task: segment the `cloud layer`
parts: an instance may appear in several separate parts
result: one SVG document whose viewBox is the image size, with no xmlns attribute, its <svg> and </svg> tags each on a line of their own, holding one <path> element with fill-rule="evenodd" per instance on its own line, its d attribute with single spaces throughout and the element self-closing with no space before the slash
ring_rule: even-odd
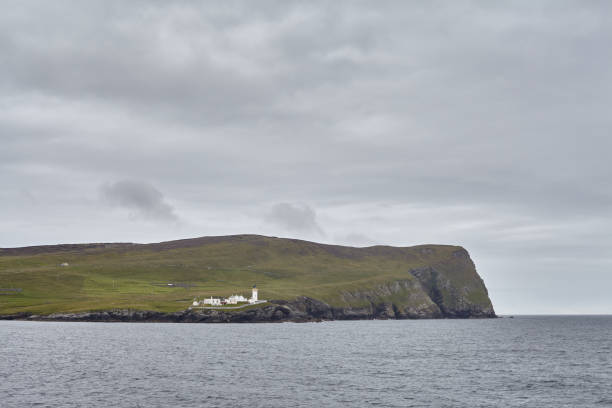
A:
<svg viewBox="0 0 612 408">
<path fill-rule="evenodd" d="M 280 203 L 273 206 L 265 218 L 266 221 L 289 232 L 296 233 L 315 233 L 319 235 L 325 235 L 322 229 L 318 224 L 315 211 L 307 205 L 299 205 L 287 203 Z"/>
<path fill-rule="evenodd" d="M 132 215 L 138 217 L 142 217 L 146 219 L 160 221 L 176 221 L 177 217 L 174 212 L 174 209 L 165 201 L 162 193 L 148 183 L 138 181 L 125 180 L 101 186 L 101 191 L 103 199 L 112 204 L 132 211 Z"/>
<path fill-rule="evenodd" d="M 612 64 L 610 6 L 602 2 L 556 1 L 498 3 L 482 2 L 385 2 L 374 7 L 368 2 L 261 2 L 257 8 L 240 1 L 199 4 L 184 2 L 14 2 L 7 3 L 0 19 L 0 246 L 83 241 L 152 241 L 202 235 L 252 232 L 315 239 L 331 243 L 412 245 L 426 242 L 462 244 L 470 250 L 500 312 L 611 312 L 612 302 L 603 288 L 610 287 L 612 208 L 611 149 Z M 110 202 L 134 215 L 127 223 L 125 211 L 107 211 Z M 181 223 L 154 222 L 175 220 L 180 213 Z M 121 180 L 147 180 L 147 185 Z"/>
</svg>

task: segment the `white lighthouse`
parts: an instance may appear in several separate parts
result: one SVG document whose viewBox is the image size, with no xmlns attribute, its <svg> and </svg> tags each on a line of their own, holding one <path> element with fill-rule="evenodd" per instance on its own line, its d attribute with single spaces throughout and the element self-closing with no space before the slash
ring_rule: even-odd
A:
<svg viewBox="0 0 612 408">
<path fill-rule="evenodd" d="M 252 289 L 252 296 L 250 300 L 250 303 L 254 303 L 258 301 L 258 290 L 255 284 Z"/>
</svg>

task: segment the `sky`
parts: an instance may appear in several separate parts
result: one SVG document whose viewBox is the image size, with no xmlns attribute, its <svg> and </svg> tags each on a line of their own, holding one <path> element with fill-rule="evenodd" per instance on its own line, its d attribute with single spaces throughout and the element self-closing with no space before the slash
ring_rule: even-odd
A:
<svg viewBox="0 0 612 408">
<path fill-rule="evenodd" d="M 151 242 L 201 236 L 252 233 L 355 246 L 383 245 L 406 246 L 428 243 L 462 245 L 469 251 L 499 314 L 612 313 L 612 114 L 612 3 L 603 1 L 388 1 L 384 2 L 334 1 L 321 2 L 263 1 L 182 2 L 178 1 L 8 1 L 4 1 L 0 22 L 0 247 L 92 242 Z"/>
</svg>

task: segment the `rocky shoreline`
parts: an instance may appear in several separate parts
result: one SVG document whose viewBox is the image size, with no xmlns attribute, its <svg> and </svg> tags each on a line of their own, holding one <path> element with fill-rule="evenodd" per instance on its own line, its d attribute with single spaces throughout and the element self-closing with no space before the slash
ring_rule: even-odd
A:
<svg viewBox="0 0 612 408">
<path fill-rule="evenodd" d="M 234 311 L 212 310 L 188 310 L 171 313 L 123 309 L 104 311 L 72 313 L 57 313 L 46 315 L 38 315 L 27 313 L 21 313 L 9 315 L 0 315 L 0 320 L 55 321 L 106 322 L 160 322 L 183 323 L 253 323 L 276 322 L 307 322 L 331 320 L 411 319 L 470 318 L 497 318 L 493 310 L 479 310 L 479 309 L 444 312 L 428 309 L 401 310 L 392 304 L 382 304 L 361 308 L 335 308 L 321 301 L 306 297 L 300 297 L 292 301 L 276 300 L 257 308 Z"/>
</svg>

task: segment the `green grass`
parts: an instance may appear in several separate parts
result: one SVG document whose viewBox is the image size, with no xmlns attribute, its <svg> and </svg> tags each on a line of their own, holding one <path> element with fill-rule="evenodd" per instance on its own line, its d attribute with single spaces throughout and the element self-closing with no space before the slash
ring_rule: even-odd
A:
<svg viewBox="0 0 612 408">
<path fill-rule="evenodd" d="M 106 249 L 102 248 L 33 254 L 0 255 L 0 288 L 23 288 L 22 292 L 8 295 L 0 295 L 0 314 L 27 312 L 39 314 L 127 308 L 168 312 L 183 310 L 190 306 L 194 297 L 227 296 L 235 293 L 250 296 L 250 289 L 255 282 L 258 286 L 260 299 L 293 299 L 298 296 L 307 296 L 322 300 L 336 306 L 347 306 L 341 295 L 345 292 L 361 291 L 394 281 L 415 279 L 409 271 L 413 268 L 433 265 L 448 275 L 455 287 L 468 287 L 470 297 L 476 301 L 489 300 L 483 285 L 479 286 L 476 272 L 471 264 L 452 256 L 461 247 L 434 245 L 400 248 L 385 247 L 355 248 L 323 245 L 304 241 L 247 235 L 212 239 L 191 240 L 177 245 L 154 244 Z M 188 285 L 188 287 L 161 286 L 169 282 Z M 58 266 L 63 262 L 69 262 L 69 267 Z"/>
</svg>

